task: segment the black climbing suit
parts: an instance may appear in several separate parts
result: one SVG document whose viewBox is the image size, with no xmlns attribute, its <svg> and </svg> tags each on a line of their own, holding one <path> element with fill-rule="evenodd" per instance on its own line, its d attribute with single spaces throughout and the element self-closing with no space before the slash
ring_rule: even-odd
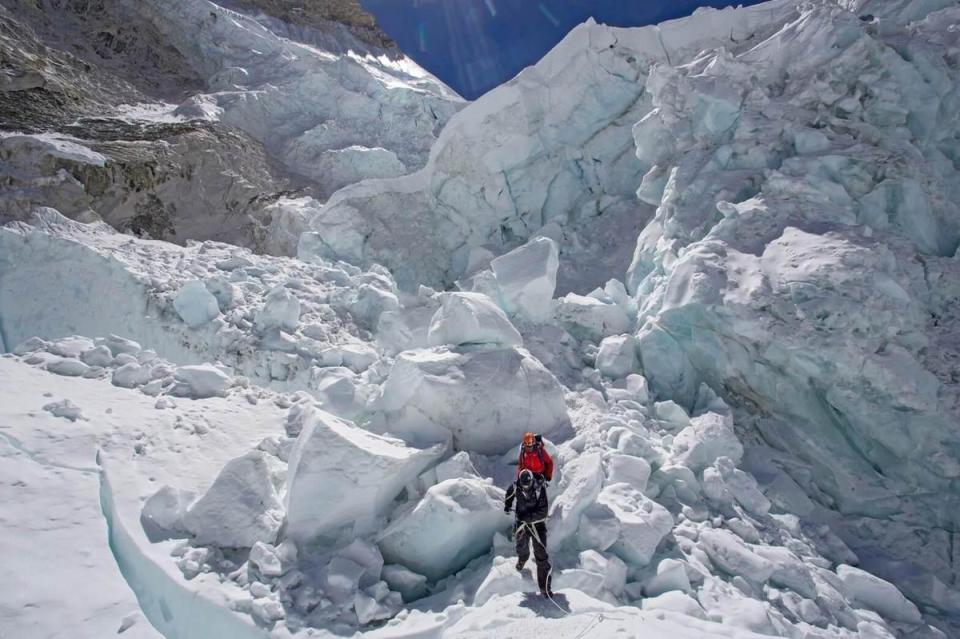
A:
<svg viewBox="0 0 960 639">
<path fill-rule="evenodd" d="M 551 568 L 546 547 L 547 533 L 545 522 L 547 515 L 548 505 L 545 487 L 537 481 L 529 490 L 525 492 L 516 481 L 507 491 L 504 509 L 508 511 L 516 500 L 516 520 L 514 530 L 519 567 L 525 564 L 530 555 L 530 547 L 531 541 L 537 568 L 537 578 L 540 591 L 551 591 Z"/>
</svg>

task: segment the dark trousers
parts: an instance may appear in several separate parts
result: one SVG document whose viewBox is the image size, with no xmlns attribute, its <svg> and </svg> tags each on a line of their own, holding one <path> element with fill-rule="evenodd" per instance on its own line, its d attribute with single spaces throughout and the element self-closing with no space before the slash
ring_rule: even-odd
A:
<svg viewBox="0 0 960 639">
<path fill-rule="evenodd" d="M 541 591 L 550 590 L 551 584 L 551 568 L 546 547 L 547 539 L 547 530 L 544 522 L 532 524 L 533 531 L 530 526 L 518 521 L 515 525 L 515 538 L 518 563 L 525 564 L 530 555 L 530 547 L 532 543 L 537 569 L 537 577 L 538 585 Z"/>
</svg>

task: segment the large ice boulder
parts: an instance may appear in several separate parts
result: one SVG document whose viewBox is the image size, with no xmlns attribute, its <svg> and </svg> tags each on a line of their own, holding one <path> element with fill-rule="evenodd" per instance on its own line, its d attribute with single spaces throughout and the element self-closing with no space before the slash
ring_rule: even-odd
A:
<svg viewBox="0 0 960 639">
<path fill-rule="evenodd" d="M 769 500 L 760 490 L 753 476 L 735 467 L 732 460 L 726 457 L 719 457 L 712 466 L 704 469 L 701 482 L 704 494 L 717 504 L 731 504 L 734 500 L 750 512 L 757 515 L 764 515 L 770 510 L 771 504 Z"/>
<path fill-rule="evenodd" d="M 283 518 L 283 508 L 274 483 L 275 469 L 271 467 L 275 460 L 261 451 L 252 451 L 243 456 L 232 460 L 225 465 L 204 495 L 191 505 L 182 518 L 183 527 L 194 535 L 195 543 L 227 547 L 251 547 L 257 542 L 272 543 L 276 540 Z"/>
<path fill-rule="evenodd" d="M 891 620 L 914 624 L 920 623 L 922 618 L 915 604 L 904 597 L 896 586 L 863 570 L 842 563 L 837 569 L 837 573 L 848 593 L 855 601 L 863 606 L 873 610 Z"/>
<path fill-rule="evenodd" d="M 336 556 L 350 560 L 364 569 L 358 581 L 359 587 L 364 588 L 370 587 L 380 580 L 384 562 L 382 555 L 378 548 L 370 542 L 360 539 L 354 539 L 351 543 L 335 552 Z"/>
<path fill-rule="evenodd" d="M 569 293 L 557 301 L 554 316 L 571 334 L 580 339 L 587 339 L 591 341 L 597 341 L 609 336 L 623 333 L 629 330 L 631 326 L 631 322 L 627 314 L 620 305 L 602 301 L 593 297 Z"/>
<path fill-rule="evenodd" d="M 173 301 L 174 308 L 183 321 L 190 327 L 198 327 L 206 324 L 218 316 L 220 312 L 217 298 L 209 292 L 204 283 L 194 279 L 183 284 Z"/>
<path fill-rule="evenodd" d="M 211 364 L 198 364 L 200 365 L 182 366 L 177 368 L 174 375 L 177 384 L 173 387 L 172 394 L 195 399 L 200 399 L 225 395 L 232 382 L 231 378 L 225 373 Z M 117 383 L 117 373 L 113 383 Z"/>
<path fill-rule="evenodd" d="M 522 337 L 504 313 L 488 296 L 479 293 L 457 292 L 443 294 L 440 308 L 433 315 L 428 330 L 427 339 L 429 346 L 481 344 L 490 344 L 505 347 L 518 346 L 522 344 Z"/>
<path fill-rule="evenodd" d="M 376 621 L 380 621 L 392 618 L 402 609 L 403 605 L 402 595 L 397 592 L 392 592 L 384 581 L 365 589 L 354 596 L 354 608 L 358 621 L 362 625 L 366 625 Z"/>
<path fill-rule="evenodd" d="M 146 500 L 141 512 L 141 521 L 149 536 L 173 536 L 186 531 L 183 521 L 184 515 L 196 496 L 192 491 L 180 490 L 166 484 Z"/>
<path fill-rule="evenodd" d="M 427 449 L 413 448 L 398 440 L 371 433 L 321 410 L 314 409 L 301 412 L 301 430 L 290 456 L 286 498 L 287 520 L 286 535 L 298 543 L 304 542 L 347 525 L 357 524 L 357 528 L 364 529 L 411 482 L 443 453 L 443 445 Z"/>
<path fill-rule="evenodd" d="M 674 521 L 672 516 L 664 507 L 643 495 L 640 491 L 626 483 L 618 483 L 602 488 L 597 499 L 597 503 L 610 509 L 614 514 L 620 525 L 619 535 L 610 550 L 629 564 L 644 566 L 650 562 L 660 543 L 673 529 Z"/>
<path fill-rule="evenodd" d="M 399 592 L 405 602 L 410 602 L 424 595 L 427 591 L 427 580 L 425 576 L 415 572 L 404 566 L 396 564 L 388 564 L 383 567 L 382 572 L 382 578 L 387 583 L 391 590 Z"/>
<path fill-rule="evenodd" d="M 627 483 L 641 492 L 645 490 L 651 473 L 651 466 L 644 458 L 620 453 L 610 453 L 605 457 L 606 473 L 606 484 Z"/>
<path fill-rule="evenodd" d="M 595 550 L 584 550 L 579 555 L 579 563 L 584 570 L 604 575 L 603 586 L 615 595 L 621 594 L 625 586 L 628 572 L 626 564 L 616 556 L 612 555 L 605 556 Z"/>
<path fill-rule="evenodd" d="M 300 303 L 296 295 L 284 286 L 275 286 L 266 296 L 264 306 L 255 314 L 254 323 L 258 330 L 264 332 L 274 329 L 281 329 L 288 332 L 294 331 L 299 324 L 300 310 Z"/>
<path fill-rule="evenodd" d="M 602 455 L 597 452 L 590 452 L 578 456 L 564 466 L 550 508 L 549 526 L 552 544 L 556 547 L 563 543 L 566 539 L 576 533 L 581 521 L 581 516 L 587 508 L 594 504 L 602 486 L 603 480 Z M 611 545 L 620 531 L 617 527 L 610 541 Z"/>
<path fill-rule="evenodd" d="M 752 544 L 751 548 L 757 554 L 771 562 L 773 569 L 771 576 L 771 581 L 776 584 L 790 589 L 800 595 L 809 599 L 815 600 L 818 595 L 815 582 L 811 574 L 811 569 L 802 559 L 785 547 Z M 728 525 L 733 520 L 727 520 Z"/>
<path fill-rule="evenodd" d="M 596 367 L 603 375 L 613 378 L 622 378 L 636 370 L 637 363 L 635 339 L 629 335 L 617 335 L 608 337 L 602 340 L 596 359 Z"/>
<path fill-rule="evenodd" d="M 732 417 L 711 412 L 690 419 L 691 424 L 680 431 L 673 440 L 673 456 L 676 461 L 685 465 L 695 472 L 699 472 L 716 461 L 720 456 L 725 456 L 735 463 L 739 463 L 743 455 L 743 447 L 734 431 Z"/>
<path fill-rule="evenodd" d="M 773 574 L 774 564 L 753 551 L 751 547 L 730 531 L 716 529 L 703 531 L 699 536 L 698 542 L 709 558 L 719 569 L 733 576 L 740 576 L 756 584 L 764 584 Z"/>
<path fill-rule="evenodd" d="M 414 445 L 423 446 L 441 442 L 452 442 L 454 449 L 489 454 L 504 454 L 527 430 L 558 438 L 570 430 L 562 386 L 545 367 L 523 350 L 513 349 L 474 350 L 464 352 L 437 348 L 408 351 L 398 355 L 378 396 L 371 404 L 371 429 L 400 437 Z"/>
<path fill-rule="evenodd" d="M 645 596 L 655 597 L 670 591 L 690 592 L 692 588 L 686 569 L 686 564 L 682 561 L 670 558 L 663 558 L 657 566 L 656 573 L 643 582 L 643 592 Z"/>
<path fill-rule="evenodd" d="M 503 512 L 503 491 L 481 480 L 460 478 L 446 480 L 430 488 L 414 509 L 391 524 L 379 537 L 379 545 L 384 557 L 388 561 L 406 566 L 434 580 L 450 575 L 464 567 L 471 560 L 484 553 L 491 547 L 494 534 L 509 527 L 511 518 Z"/>
<path fill-rule="evenodd" d="M 559 256 L 557 244 L 551 239 L 539 236 L 524 245 L 492 260 L 491 269 L 495 275 L 502 302 L 508 312 L 521 316 L 532 322 L 544 322 L 552 316 L 552 300 L 556 285 Z"/>
<path fill-rule="evenodd" d="M 428 347 L 428 331 L 433 318 L 440 306 L 440 295 L 425 287 L 421 287 L 418 297 L 406 300 L 404 305 L 399 309 L 382 313 L 379 318 L 376 330 L 376 339 L 380 350 L 386 354 L 392 356 L 405 350 Z"/>
</svg>

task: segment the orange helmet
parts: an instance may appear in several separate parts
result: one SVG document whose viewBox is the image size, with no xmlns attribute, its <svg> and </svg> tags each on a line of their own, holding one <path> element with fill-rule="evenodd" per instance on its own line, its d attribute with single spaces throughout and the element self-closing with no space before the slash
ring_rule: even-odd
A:
<svg viewBox="0 0 960 639">
<path fill-rule="evenodd" d="M 526 432 L 523 436 L 523 445 L 526 447 L 533 447 L 535 443 L 535 437 L 534 433 L 530 432 Z"/>
</svg>

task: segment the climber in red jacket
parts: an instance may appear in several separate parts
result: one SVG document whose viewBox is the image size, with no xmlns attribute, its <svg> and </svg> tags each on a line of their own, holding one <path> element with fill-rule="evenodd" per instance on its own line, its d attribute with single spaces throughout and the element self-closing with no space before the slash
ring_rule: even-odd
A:
<svg viewBox="0 0 960 639">
<path fill-rule="evenodd" d="M 553 473 L 553 461 L 543 444 L 541 435 L 527 432 L 523 435 L 523 442 L 520 452 L 517 469 L 517 477 L 523 470 L 528 469 L 535 475 L 539 475 L 542 481 L 551 482 Z"/>
</svg>

